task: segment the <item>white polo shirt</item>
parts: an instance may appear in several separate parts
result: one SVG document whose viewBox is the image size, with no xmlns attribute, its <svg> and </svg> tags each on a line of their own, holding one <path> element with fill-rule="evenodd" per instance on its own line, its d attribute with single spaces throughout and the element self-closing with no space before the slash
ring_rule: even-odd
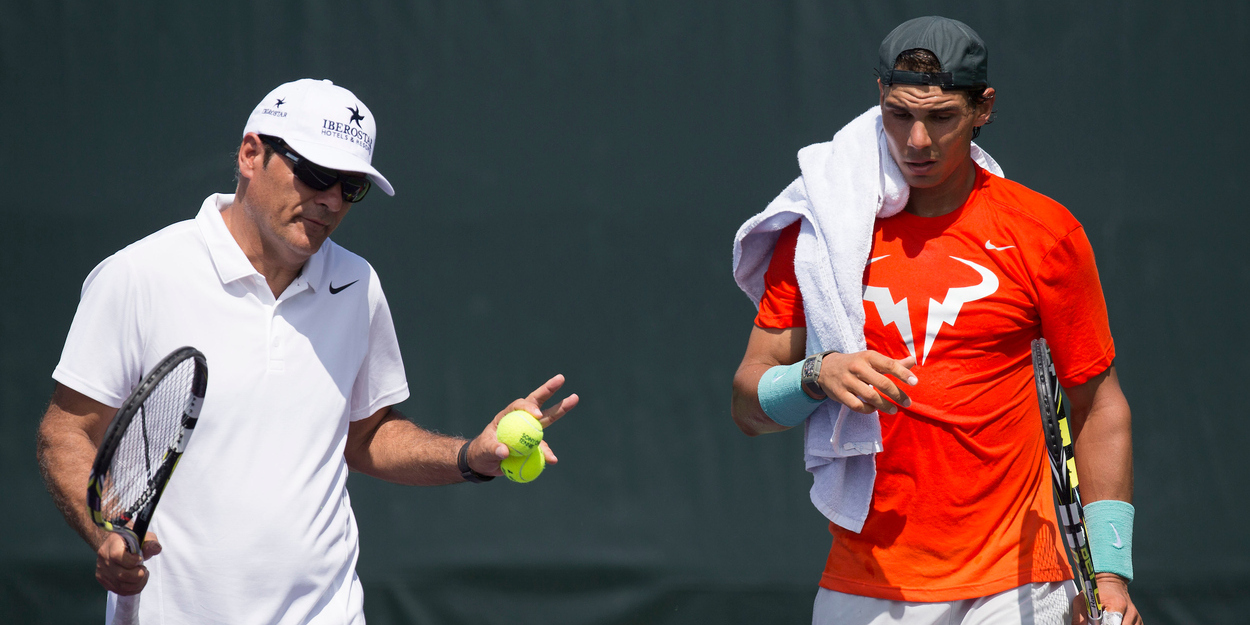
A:
<svg viewBox="0 0 1250 625">
<path fill-rule="evenodd" d="M 376 273 L 365 260 L 328 240 L 307 262 L 300 276 L 275 300 L 264 278 L 254 269 L 225 226 L 220 211 L 231 204 L 234 195 L 210 195 L 195 219 L 174 224 L 129 246 L 100 263 L 88 277 L 54 379 L 108 406 L 118 407 L 148 371 L 173 349 L 189 344 L 205 353 L 209 371 L 207 393 L 196 431 L 165 492 L 152 525 L 165 549 L 146 564 L 153 575 L 141 596 L 141 621 L 156 623 L 364 623 L 361 588 L 354 571 L 358 553 L 357 529 L 346 488 L 348 470 L 343 453 L 349 424 L 406 399 L 409 393 L 390 312 Z"/>
</svg>

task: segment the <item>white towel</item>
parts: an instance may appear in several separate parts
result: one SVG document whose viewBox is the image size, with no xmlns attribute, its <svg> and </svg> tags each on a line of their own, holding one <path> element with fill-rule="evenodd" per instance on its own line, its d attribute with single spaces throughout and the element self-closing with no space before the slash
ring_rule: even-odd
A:
<svg viewBox="0 0 1250 625">
<path fill-rule="evenodd" d="M 801 175 L 762 211 L 748 220 L 737 232 L 734 245 L 734 277 L 740 287 L 757 305 L 764 293 L 764 277 L 780 230 L 802 219 L 795 255 L 795 272 L 803 298 L 807 327 L 806 354 L 830 350 L 851 353 L 865 350 L 863 291 L 863 274 L 870 251 L 875 220 L 899 213 L 907 203 L 909 188 L 888 150 L 878 107 L 873 107 L 837 132 L 832 141 L 808 146 L 798 152 Z M 810 497 L 817 509 L 834 523 L 858 533 L 868 513 L 875 477 L 875 453 L 883 451 L 878 414 L 859 414 L 830 399 L 822 403 L 806 421 L 804 459 L 807 470 L 815 475 Z M 993 174 L 1003 176 L 998 164 L 974 143 L 970 152 L 977 163 Z"/>
</svg>

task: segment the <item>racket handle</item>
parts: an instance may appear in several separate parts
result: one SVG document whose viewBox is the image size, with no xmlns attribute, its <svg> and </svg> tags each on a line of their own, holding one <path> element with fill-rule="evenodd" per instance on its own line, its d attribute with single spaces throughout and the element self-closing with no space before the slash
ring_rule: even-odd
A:
<svg viewBox="0 0 1250 625">
<path fill-rule="evenodd" d="M 112 625 L 139 625 L 139 594 L 127 596 L 118 596 L 113 616 Z"/>
<path fill-rule="evenodd" d="M 112 625 L 140 625 L 139 616 L 139 594 L 124 596 L 118 594 L 113 615 Z M 123 538 L 130 553 L 141 554 L 141 544 L 137 534 L 128 528 L 120 528 L 128 531 L 117 531 Z"/>
</svg>

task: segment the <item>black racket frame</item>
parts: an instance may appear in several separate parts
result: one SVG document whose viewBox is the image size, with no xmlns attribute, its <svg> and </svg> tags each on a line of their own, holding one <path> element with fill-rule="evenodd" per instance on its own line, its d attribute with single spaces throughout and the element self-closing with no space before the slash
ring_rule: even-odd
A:
<svg viewBox="0 0 1250 625">
<path fill-rule="evenodd" d="M 194 430 L 206 391 L 208 371 L 205 356 L 194 347 L 180 347 L 161 360 L 132 392 L 119 409 L 107 428 L 101 445 L 94 460 L 87 493 L 88 505 L 95 523 L 103 529 L 120 534 L 132 553 L 139 553 L 142 541 L 164 489 Z M 157 469 L 147 483 L 144 495 L 126 517 L 117 519 L 105 519 L 101 510 L 104 485 L 113 460 L 127 431 L 147 399 L 165 377 L 188 359 L 194 359 L 194 367 L 191 391 L 180 418 L 181 432 L 172 446 L 167 449 Z"/>
<path fill-rule="evenodd" d="M 1052 475 L 1059 522 L 1064 533 L 1065 543 L 1073 561 L 1078 589 L 1085 593 L 1088 614 L 1092 623 L 1101 623 L 1103 608 L 1098 592 L 1079 491 L 1079 485 L 1074 458 L 1074 448 L 1068 418 L 1068 407 L 1059 384 L 1050 351 L 1045 339 L 1038 338 L 1031 343 L 1033 366 L 1039 405 Z"/>
</svg>

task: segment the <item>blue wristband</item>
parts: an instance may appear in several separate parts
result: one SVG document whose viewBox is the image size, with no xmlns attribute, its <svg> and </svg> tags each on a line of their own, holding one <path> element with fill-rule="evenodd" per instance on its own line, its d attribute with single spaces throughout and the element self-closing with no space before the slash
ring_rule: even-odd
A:
<svg viewBox="0 0 1250 625">
<path fill-rule="evenodd" d="M 761 378 L 757 388 L 757 394 L 762 409 L 772 420 L 782 426 L 793 427 L 803 422 L 823 400 L 812 399 L 803 389 L 801 383 L 801 372 L 803 360 L 791 365 L 781 365 L 770 368 Z"/>
<path fill-rule="evenodd" d="M 1090 549 L 1095 571 L 1115 573 L 1129 581 L 1133 579 L 1132 550 L 1132 541 L 1134 517 L 1134 507 L 1126 502 L 1115 500 L 1100 500 L 1084 505 L 1085 522 L 1089 536 Z"/>
</svg>

